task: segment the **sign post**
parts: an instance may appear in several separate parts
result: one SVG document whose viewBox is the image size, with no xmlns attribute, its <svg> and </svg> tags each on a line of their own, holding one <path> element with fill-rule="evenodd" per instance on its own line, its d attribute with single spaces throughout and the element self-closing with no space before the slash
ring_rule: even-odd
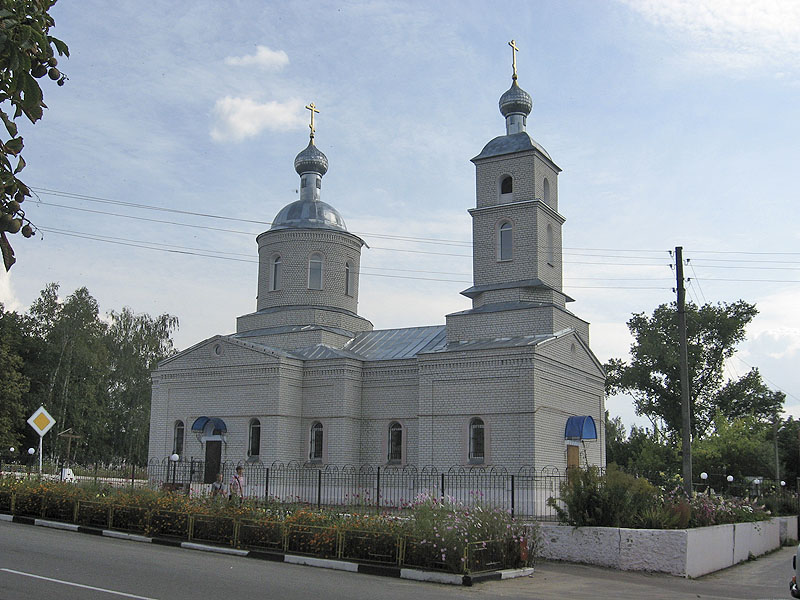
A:
<svg viewBox="0 0 800 600">
<path fill-rule="evenodd" d="M 55 419 L 47 412 L 43 406 L 40 406 L 26 422 L 40 435 L 39 446 L 39 475 L 41 478 L 42 470 L 42 437 L 52 428 L 55 423 Z"/>
</svg>

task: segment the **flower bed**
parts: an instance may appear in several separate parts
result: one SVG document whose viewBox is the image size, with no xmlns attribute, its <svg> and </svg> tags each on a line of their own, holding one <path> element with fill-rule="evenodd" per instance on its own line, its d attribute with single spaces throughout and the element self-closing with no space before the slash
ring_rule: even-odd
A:
<svg viewBox="0 0 800 600">
<path fill-rule="evenodd" d="M 299 507 L 288 508 L 273 502 L 262 504 L 247 501 L 241 504 L 215 499 L 148 490 L 115 491 L 55 482 L 36 483 L 0 480 L 0 512 L 48 518 L 98 528 L 135 532 L 152 536 L 204 542 L 262 551 L 294 553 L 324 558 L 336 558 L 375 564 L 387 564 L 458 573 L 472 573 L 532 565 L 537 547 L 536 529 L 518 524 L 507 512 L 483 507 L 467 508 L 450 498 L 444 499 L 422 495 L 405 507 L 400 515 L 353 514 Z"/>
</svg>

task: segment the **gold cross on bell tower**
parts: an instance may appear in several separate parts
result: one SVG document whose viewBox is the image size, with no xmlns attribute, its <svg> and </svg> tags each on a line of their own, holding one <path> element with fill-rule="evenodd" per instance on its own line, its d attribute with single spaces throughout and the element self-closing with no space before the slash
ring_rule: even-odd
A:
<svg viewBox="0 0 800 600">
<path fill-rule="evenodd" d="M 508 44 L 512 49 L 512 66 L 513 72 L 512 79 L 515 80 L 517 79 L 516 54 L 520 50 L 515 44 L 515 40 L 512 39 Z"/>
<path fill-rule="evenodd" d="M 304 107 L 309 110 L 311 114 L 310 123 L 309 128 L 310 126 L 310 137 L 313 141 L 315 131 L 314 122 L 314 113 L 319 113 L 320 111 L 318 110 L 313 102 L 312 102 Z"/>
</svg>

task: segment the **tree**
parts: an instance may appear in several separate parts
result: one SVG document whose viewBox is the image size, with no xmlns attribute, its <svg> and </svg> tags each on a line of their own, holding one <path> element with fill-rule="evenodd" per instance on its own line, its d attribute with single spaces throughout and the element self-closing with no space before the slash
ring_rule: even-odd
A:
<svg viewBox="0 0 800 600">
<path fill-rule="evenodd" d="M 693 437 L 705 434 L 709 429 L 719 408 L 727 419 L 750 415 L 762 420 L 771 419 L 782 404 L 783 395 L 768 391 L 755 368 L 739 379 L 725 382 L 724 361 L 735 353 L 736 345 L 745 339 L 745 327 L 758 314 L 755 306 L 741 300 L 733 303 L 706 304 L 700 307 L 688 302 L 686 308 L 692 425 Z M 677 316 L 675 304 L 657 306 L 651 317 L 641 313 L 634 314 L 627 324 L 634 338 L 630 364 L 620 359 L 611 359 L 606 366 L 607 376 L 606 389 L 608 394 L 627 393 L 632 394 L 637 414 L 647 417 L 653 425 L 654 434 L 679 438 L 681 430 L 681 398 Z"/>
<path fill-rule="evenodd" d="M 15 261 L 14 252 L 6 235 L 21 232 L 24 237 L 31 237 L 34 232 L 33 224 L 27 219 L 21 205 L 31 194 L 30 190 L 17 176 L 27 164 L 21 155 L 24 144 L 15 120 L 23 115 L 33 124 L 42 118 L 45 105 L 42 91 L 36 79 L 46 76 L 63 86 L 67 78 L 57 67 L 58 61 L 55 55 L 69 56 L 68 46 L 62 41 L 49 35 L 49 30 L 56 24 L 49 11 L 57 0 L 0 0 L 0 108 L 0 115 L 9 137 L 6 141 L 0 137 L 0 243 L 5 269 L 9 270 Z"/>
<path fill-rule="evenodd" d="M 106 448 L 110 449 L 111 456 L 140 464 L 146 461 L 148 450 L 149 425 L 151 390 L 150 372 L 156 368 L 158 362 L 174 353 L 171 334 L 178 324 L 178 319 L 166 313 L 154 318 L 146 314 L 136 314 L 126 306 L 120 313 L 110 312 L 111 324 L 106 334 L 110 371 L 109 376 Z"/>
<path fill-rule="evenodd" d="M 698 470 L 720 475 L 733 475 L 735 481 L 740 482 L 747 476 L 775 476 L 774 469 L 775 465 L 771 439 L 771 427 L 752 416 L 731 419 L 719 412 L 714 419 L 713 432 L 704 438 L 696 441 L 693 445 L 693 461 Z"/>
<path fill-rule="evenodd" d="M 29 389 L 30 381 L 23 373 L 23 360 L 15 350 L 14 345 L 16 331 L 11 330 L 14 326 L 12 318 L 7 318 L 2 304 L 0 304 L 0 383 L 0 443 L 0 449 L 4 450 L 13 446 L 19 448 L 22 441 L 19 425 L 26 420 L 23 398 Z"/>
</svg>

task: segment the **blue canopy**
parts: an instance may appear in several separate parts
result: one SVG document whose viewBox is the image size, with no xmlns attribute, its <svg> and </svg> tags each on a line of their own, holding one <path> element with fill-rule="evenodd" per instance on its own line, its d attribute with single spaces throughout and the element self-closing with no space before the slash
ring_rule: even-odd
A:
<svg viewBox="0 0 800 600">
<path fill-rule="evenodd" d="M 191 428 L 192 432 L 203 432 L 207 423 L 210 419 L 204 416 L 196 419 L 193 424 Z"/>
<path fill-rule="evenodd" d="M 567 419 L 565 431 L 565 439 L 576 440 L 597 439 L 597 435 L 595 423 L 591 416 L 572 416 Z"/>
<path fill-rule="evenodd" d="M 219 418 L 211 418 L 204 416 L 196 419 L 193 424 L 191 430 L 200 433 L 204 432 L 208 423 L 211 422 L 213 426 L 213 434 L 227 433 L 227 428 L 225 422 Z"/>
</svg>

